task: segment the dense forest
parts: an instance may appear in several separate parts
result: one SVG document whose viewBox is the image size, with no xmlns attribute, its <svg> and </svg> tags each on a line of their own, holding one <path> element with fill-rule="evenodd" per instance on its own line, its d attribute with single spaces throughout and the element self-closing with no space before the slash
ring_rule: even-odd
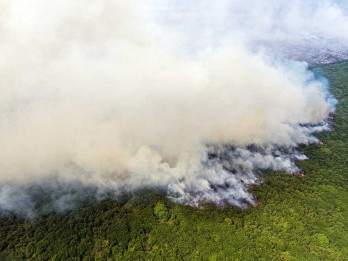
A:
<svg viewBox="0 0 348 261">
<path fill-rule="evenodd" d="M 35 220 L 29 221 L 13 215 L 0 217 L 0 260 L 212 260 L 348 260 L 348 67 L 348 62 L 321 66 L 314 69 L 329 79 L 332 91 L 339 102 L 335 119 L 335 131 L 323 133 L 318 136 L 325 143 L 321 145 L 316 144 L 300 147 L 310 159 L 297 164 L 305 171 L 303 176 L 272 172 L 266 172 L 263 185 L 251 188 L 258 201 L 257 206 L 244 210 L 234 207 L 219 207 L 208 205 L 200 209 L 173 203 L 161 192 L 141 191 L 121 198 L 90 202 L 62 215 L 47 215 Z"/>
</svg>

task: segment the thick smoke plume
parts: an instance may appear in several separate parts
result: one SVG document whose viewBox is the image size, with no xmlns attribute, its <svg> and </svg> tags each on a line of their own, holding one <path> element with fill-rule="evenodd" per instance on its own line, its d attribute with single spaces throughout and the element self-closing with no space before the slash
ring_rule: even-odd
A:
<svg viewBox="0 0 348 261">
<path fill-rule="evenodd" d="M 328 43 L 334 40 L 341 43 L 347 40 L 348 20 L 343 4 L 331 1 L 310 1 L 306 8 L 298 1 L 284 1 L 271 5 L 257 1 L 216 1 L 169 2 L 116 0 L 90 0 L 50 1 L 0 0 L 0 210 L 33 216 L 40 201 L 45 201 L 45 211 L 61 211 L 69 208 L 86 194 L 103 195 L 107 190 L 116 194 L 146 187 L 154 187 L 167 190 L 170 197 L 179 202 L 196 205 L 202 202 L 226 203 L 243 207 L 255 202 L 247 189 L 250 184 L 259 184 L 258 169 L 275 169 L 292 173 L 298 171 L 294 161 L 306 158 L 294 149 L 297 145 L 318 142 L 312 133 L 329 129 L 324 121 L 333 110 L 335 101 L 329 95 L 326 83 L 315 79 L 305 63 L 290 61 L 264 48 L 279 41 L 285 41 L 291 46 L 309 38 L 317 37 Z M 340 28 L 331 25 L 340 23 Z"/>
</svg>

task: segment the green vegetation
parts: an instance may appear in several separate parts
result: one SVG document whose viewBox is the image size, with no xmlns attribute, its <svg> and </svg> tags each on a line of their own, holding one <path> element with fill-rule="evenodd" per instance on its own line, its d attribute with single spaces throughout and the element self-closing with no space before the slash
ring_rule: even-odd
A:
<svg viewBox="0 0 348 261">
<path fill-rule="evenodd" d="M 312 145 L 302 148 L 310 160 L 298 163 L 305 171 L 305 177 L 301 177 L 274 172 L 270 173 L 263 184 L 252 189 L 259 202 L 256 207 L 243 210 L 233 207 L 222 209 L 211 206 L 200 209 L 174 204 L 161 194 L 153 192 L 139 192 L 122 201 L 107 200 L 100 202 L 93 202 L 62 216 L 47 216 L 34 223 L 29 222 L 12 216 L 0 218 L 0 260 L 191 260 L 348 260 L 348 70 L 348 62 L 324 66 L 320 68 L 332 84 L 332 91 L 339 101 L 335 118 L 336 132 L 322 133 L 319 138 L 326 142 L 324 146 Z"/>
</svg>

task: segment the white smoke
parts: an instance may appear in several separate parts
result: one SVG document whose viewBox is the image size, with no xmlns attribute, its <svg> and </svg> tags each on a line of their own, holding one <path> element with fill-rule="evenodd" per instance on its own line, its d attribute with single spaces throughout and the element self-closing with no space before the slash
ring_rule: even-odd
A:
<svg viewBox="0 0 348 261">
<path fill-rule="evenodd" d="M 249 11 L 246 4 L 239 4 L 235 1 L 219 1 L 213 4 L 206 1 L 193 1 L 189 6 L 199 14 L 193 18 L 176 11 L 180 4 L 187 9 L 188 5 L 177 1 L 174 5 L 164 2 L 160 6 L 153 1 L 99 0 L 44 1 L 1 0 L 0 8 L 0 210 L 34 213 L 36 202 L 30 187 L 36 184 L 44 191 L 54 186 L 53 181 L 63 188 L 60 198 L 51 197 L 60 210 L 70 207 L 70 184 L 117 192 L 149 187 L 166 188 L 170 196 L 184 203 L 197 204 L 201 201 L 232 204 L 242 206 L 255 203 L 247 190 L 248 185 L 259 183 L 257 170 L 267 168 L 291 172 L 298 171 L 293 161 L 305 157 L 293 152 L 298 143 L 318 142 L 311 134 L 328 128 L 322 122 L 334 108 L 334 101 L 328 93 L 326 84 L 315 79 L 304 63 L 274 60 L 263 52 L 250 51 L 249 39 L 264 41 L 259 36 L 280 18 L 279 33 L 293 36 L 293 31 L 300 35 L 295 13 L 307 24 L 302 33 L 309 33 L 330 39 L 339 37 L 347 21 L 343 7 L 328 1 L 319 1 L 307 10 L 297 1 L 298 10 L 285 3 L 280 4 L 284 9 L 280 14 L 276 7 L 248 1 L 256 7 Z M 323 26 L 315 26 L 313 21 L 328 4 L 333 11 L 320 21 Z M 174 20 L 163 19 L 159 14 L 168 10 L 177 16 Z M 265 19 L 257 15 L 261 11 L 269 21 L 264 26 L 256 22 Z M 227 156 L 211 158 L 212 150 L 216 150 Z M 332 33 L 332 23 L 341 22 L 342 27 Z M 256 146 L 259 151 L 249 150 L 250 145 Z M 199 23 L 202 29 L 193 34 Z M 209 7 L 204 13 L 201 7 Z M 314 16 L 308 14 L 315 9 Z"/>
<path fill-rule="evenodd" d="M 216 44 L 221 39 L 221 35 L 233 35 L 234 38 L 243 39 L 245 44 L 253 48 L 264 48 L 271 53 L 289 58 L 308 62 L 311 66 L 317 63 L 327 63 L 348 58 L 348 6 L 346 1 L 334 0 L 309 0 L 305 1 L 293 0 L 264 1 L 252 0 L 241 1 L 235 0 L 222 0 L 218 1 L 200 0 L 187 1 L 181 0 L 172 1 L 152 0 L 162 7 L 154 11 L 158 20 L 167 26 L 172 27 L 184 33 L 184 40 L 188 45 L 201 46 Z"/>
<path fill-rule="evenodd" d="M 166 25 L 174 26 L 190 34 L 194 33 L 205 41 L 210 36 L 221 36 L 221 33 L 238 33 L 249 41 L 265 41 L 269 42 L 282 40 L 293 41 L 303 41 L 304 39 L 319 38 L 325 39 L 329 41 L 335 40 L 347 43 L 348 37 L 346 30 L 348 26 L 347 12 L 348 8 L 346 1 L 332 0 L 309 0 L 305 1 L 293 0 L 264 1 L 252 0 L 239 1 L 237 0 L 222 0 L 218 1 L 200 0 L 185 1 L 183 0 L 152 0 L 156 5 L 162 7 L 154 11 L 157 15 L 157 19 L 166 22 Z"/>
</svg>

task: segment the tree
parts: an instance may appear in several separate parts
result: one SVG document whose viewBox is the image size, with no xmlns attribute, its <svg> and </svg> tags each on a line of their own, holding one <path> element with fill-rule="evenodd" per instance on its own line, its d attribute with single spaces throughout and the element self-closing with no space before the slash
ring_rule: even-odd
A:
<svg viewBox="0 0 348 261">
<path fill-rule="evenodd" d="M 161 202 L 159 202 L 155 205 L 154 210 L 154 215 L 162 222 L 166 222 L 169 218 L 169 213 L 167 207 Z"/>
</svg>

